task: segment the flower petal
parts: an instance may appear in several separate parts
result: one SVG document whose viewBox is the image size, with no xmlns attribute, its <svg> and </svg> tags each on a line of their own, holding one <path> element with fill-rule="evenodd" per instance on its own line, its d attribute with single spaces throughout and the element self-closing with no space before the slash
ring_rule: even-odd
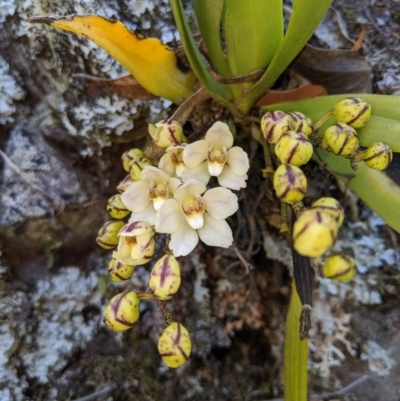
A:
<svg viewBox="0 0 400 401">
<path fill-rule="evenodd" d="M 205 224 L 204 224 L 203 228 L 199 229 L 198 232 L 200 238 L 206 245 L 224 247 L 222 248 L 227 248 L 232 245 L 233 240 L 232 231 L 228 224 L 225 220 L 217 220 L 212 217 L 207 213 L 204 213 Z"/>
<path fill-rule="evenodd" d="M 190 179 L 196 179 L 201 182 L 205 185 L 207 185 L 210 179 L 210 174 L 208 170 L 208 163 L 209 162 L 205 161 L 195 168 L 186 168 L 183 170 L 182 177 L 183 182 L 185 182 L 189 180 Z"/>
<path fill-rule="evenodd" d="M 239 176 L 234 174 L 231 169 L 227 164 L 224 168 L 223 172 L 217 177 L 219 183 L 222 187 L 229 188 L 235 190 L 239 190 L 246 187 L 246 181 L 248 177 L 247 174 Z"/>
<path fill-rule="evenodd" d="M 151 200 L 148 195 L 149 187 L 149 183 L 146 181 L 136 181 L 131 184 L 124 192 L 121 196 L 121 200 L 128 210 L 130 210 L 135 213 L 141 212 L 146 209 L 149 205 Z"/>
<path fill-rule="evenodd" d="M 201 182 L 195 179 L 191 179 L 189 180 L 178 187 L 174 195 L 174 198 L 178 200 L 182 200 L 184 199 L 186 195 L 199 195 L 203 194 L 206 190 L 206 186 Z"/>
<path fill-rule="evenodd" d="M 153 202 L 151 202 L 146 209 L 140 212 L 136 213 L 132 212 L 130 217 L 129 222 L 135 222 L 142 221 L 147 223 L 152 226 L 155 224 L 156 215 L 156 211 L 154 208 Z"/>
<path fill-rule="evenodd" d="M 170 178 L 170 176 L 166 173 L 160 169 L 153 166 L 148 166 L 143 169 L 140 180 L 143 181 L 158 183 L 163 182 L 168 183 Z"/>
<path fill-rule="evenodd" d="M 187 145 L 183 151 L 182 156 L 184 162 L 186 166 L 190 168 L 194 168 L 200 165 L 203 161 L 207 159 L 207 154 L 209 146 L 208 142 L 205 140 L 200 140 L 188 145 Z"/>
<path fill-rule="evenodd" d="M 220 148 L 224 147 L 229 150 L 233 144 L 233 136 L 229 129 L 229 126 L 223 122 L 217 121 L 213 125 L 207 132 L 205 136 L 205 140 L 207 141 L 209 145 L 216 146 Z"/>
<path fill-rule="evenodd" d="M 198 242 L 199 238 L 196 230 L 192 229 L 189 225 L 185 220 L 180 224 L 179 229 L 175 232 L 171 234 L 171 239 L 169 243 L 169 247 L 173 252 L 174 256 L 178 257 L 179 256 L 184 256 L 190 253 L 196 246 Z"/>
<path fill-rule="evenodd" d="M 238 209 L 238 200 L 237 196 L 228 189 L 219 187 L 208 190 L 203 196 L 206 206 L 206 210 L 214 219 L 219 220 L 225 219 L 235 213 Z"/>
<path fill-rule="evenodd" d="M 227 162 L 231 169 L 234 174 L 240 176 L 245 175 L 249 169 L 249 159 L 247 153 L 240 147 L 236 146 L 228 150 L 228 162 Z"/>
<path fill-rule="evenodd" d="M 158 165 L 160 169 L 170 176 L 173 176 L 175 173 L 175 166 L 173 165 L 171 157 L 172 153 L 173 152 L 166 152 L 161 158 Z"/>
<path fill-rule="evenodd" d="M 168 189 L 171 197 L 171 195 L 173 196 L 179 186 L 182 185 L 182 181 L 181 180 L 177 178 L 171 177 L 168 185 Z"/>
<path fill-rule="evenodd" d="M 178 201 L 174 199 L 170 199 L 165 201 L 157 213 L 155 221 L 155 226 L 156 232 L 161 233 L 166 233 L 170 234 L 176 232 L 182 222 L 186 223 L 186 221 L 181 207 Z"/>
</svg>

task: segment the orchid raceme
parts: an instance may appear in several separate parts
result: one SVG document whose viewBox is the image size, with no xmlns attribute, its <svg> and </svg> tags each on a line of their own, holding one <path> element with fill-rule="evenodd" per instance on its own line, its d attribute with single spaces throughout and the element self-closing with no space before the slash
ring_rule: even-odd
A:
<svg viewBox="0 0 400 401">
<path fill-rule="evenodd" d="M 201 182 L 194 179 L 190 179 L 176 189 L 173 198 L 165 201 L 157 212 L 155 226 L 156 232 L 171 234 L 171 239 L 169 243 L 169 247 L 173 252 L 174 256 L 183 256 L 189 254 L 196 246 L 200 238 L 205 244 L 213 246 L 228 247 L 232 244 L 233 238 L 231 229 L 225 219 L 236 212 L 238 208 L 238 197 L 226 188 L 217 187 L 206 191 L 206 186 Z"/>
<path fill-rule="evenodd" d="M 220 185 L 226 188 L 237 190 L 246 187 L 247 173 L 249 166 L 249 160 L 247 154 L 239 147 L 233 147 L 233 136 L 227 124 L 217 121 L 207 132 L 204 140 L 200 140 L 186 146 L 183 151 L 183 161 L 187 168 L 183 170 L 182 176 L 183 182 L 193 178 L 201 181 L 206 185 L 209 181 L 211 176 L 216 176 Z"/>
<path fill-rule="evenodd" d="M 183 144 L 167 147 L 165 154 L 161 158 L 159 162 L 159 168 L 172 177 L 176 177 L 181 178 L 183 172 L 186 167 L 183 161 L 183 150 L 187 144 L 183 143 Z"/>
<path fill-rule="evenodd" d="M 113 258 L 124 264 L 131 266 L 134 266 L 147 263 L 154 253 L 154 230 L 150 225 L 144 222 L 127 223 L 119 232 L 119 241 L 117 251 L 113 253 Z"/>
<path fill-rule="evenodd" d="M 160 169 L 152 166 L 148 166 L 141 172 L 140 180 L 132 183 L 121 196 L 122 201 L 128 210 L 132 211 L 131 215 L 130 222 L 144 221 L 151 225 L 155 224 L 156 211 L 157 211 L 165 200 L 169 199 L 174 192 L 177 186 L 181 184 L 180 180 L 171 177 Z"/>
</svg>

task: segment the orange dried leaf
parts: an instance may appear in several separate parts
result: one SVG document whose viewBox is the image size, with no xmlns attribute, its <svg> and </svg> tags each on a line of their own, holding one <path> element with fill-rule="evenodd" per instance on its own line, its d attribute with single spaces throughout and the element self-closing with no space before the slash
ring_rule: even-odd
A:
<svg viewBox="0 0 400 401">
<path fill-rule="evenodd" d="M 70 17 L 39 17 L 31 19 L 31 22 L 47 23 L 51 26 L 82 35 L 88 38 L 101 47 L 124 66 L 144 88 L 155 95 L 168 99 L 178 104 L 191 95 L 194 90 L 194 82 L 196 78 L 192 70 L 182 68 L 175 53 L 165 45 L 158 38 L 144 38 L 131 31 L 121 22 L 94 15 L 87 15 L 79 16 L 75 15 Z"/>
</svg>

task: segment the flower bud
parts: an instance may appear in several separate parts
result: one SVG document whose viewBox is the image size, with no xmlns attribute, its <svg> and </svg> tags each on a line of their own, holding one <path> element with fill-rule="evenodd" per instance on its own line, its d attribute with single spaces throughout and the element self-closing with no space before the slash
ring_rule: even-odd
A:
<svg viewBox="0 0 400 401">
<path fill-rule="evenodd" d="M 357 133 L 353 128 L 346 124 L 342 123 L 337 123 L 327 128 L 324 134 L 324 145 L 329 147 L 334 154 L 343 156 L 347 157 L 353 154 L 357 149 L 359 145 L 359 141 Z"/>
<path fill-rule="evenodd" d="M 121 157 L 122 162 L 124 170 L 127 172 L 129 172 L 131 166 L 134 161 L 141 158 L 145 158 L 145 156 L 144 152 L 139 149 L 135 148 L 133 148 L 123 153 Z"/>
<path fill-rule="evenodd" d="M 166 119 L 159 122 L 154 125 L 150 124 L 148 128 L 150 134 L 157 146 L 164 148 L 186 142 L 182 127 L 178 121 Z"/>
<path fill-rule="evenodd" d="M 117 187 L 117 191 L 122 194 L 134 181 L 132 179 L 128 174 L 118 185 Z"/>
<path fill-rule="evenodd" d="M 112 258 L 109 263 L 108 266 L 108 273 L 112 281 L 117 282 L 121 282 L 126 280 L 130 278 L 135 270 L 135 266 L 124 265 L 116 259 Z"/>
<path fill-rule="evenodd" d="M 287 114 L 281 111 L 272 111 L 265 113 L 261 120 L 261 129 L 267 142 L 272 143 L 277 143 L 281 136 L 290 130 L 291 119 Z"/>
<path fill-rule="evenodd" d="M 139 317 L 139 300 L 136 293 L 132 291 L 128 291 L 119 294 L 112 298 L 103 313 L 103 321 L 110 329 L 117 332 L 126 330 L 132 327 Z"/>
<path fill-rule="evenodd" d="M 293 230 L 293 246 L 300 255 L 310 257 L 317 257 L 321 255 L 334 245 L 336 238 L 338 229 L 338 225 L 334 219 L 329 214 L 321 212 L 317 210 L 310 209 L 303 212 L 294 223 Z"/>
<path fill-rule="evenodd" d="M 307 163 L 311 159 L 313 152 L 313 147 L 311 143 L 307 138 L 307 136 L 300 132 L 289 131 L 285 134 L 283 134 L 277 143 L 275 149 L 275 153 L 282 163 L 285 163 L 297 166 L 300 166 Z"/>
<path fill-rule="evenodd" d="M 107 249 L 111 249 L 118 245 L 119 240 L 118 237 L 118 233 L 123 226 L 125 222 L 112 220 L 105 223 L 100 229 L 97 236 L 96 241 L 102 248 Z"/>
<path fill-rule="evenodd" d="M 150 166 L 152 166 L 152 163 L 146 158 L 142 158 L 135 160 L 131 165 L 129 172 L 130 178 L 134 181 L 139 181 L 141 176 L 141 174 L 145 167 Z"/>
<path fill-rule="evenodd" d="M 176 368 L 184 364 L 189 358 L 192 346 L 190 336 L 188 330 L 180 323 L 174 322 L 163 330 L 158 343 L 158 351 L 164 362 L 169 368 Z"/>
<path fill-rule="evenodd" d="M 123 264 L 134 266 L 147 263 L 150 260 L 154 253 L 154 248 L 155 244 L 154 239 L 154 231 L 152 227 L 145 222 L 133 222 L 127 224 L 122 227 L 119 233 L 119 239 L 117 251 L 113 253 L 113 257 Z"/>
<path fill-rule="evenodd" d="M 273 184 L 278 198 L 292 205 L 301 201 L 306 193 L 307 187 L 307 180 L 304 174 L 300 168 L 287 164 L 283 164 L 279 166 L 275 172 L 274 177 Z"/>
<path fill-rule="evenodd" d="M 386 144 L 381 142 L 377 142 L 369 146 L 365 151 L 363 158 L 364 163 L 369 167 L 376 170 L 383 170 L 387 168 L 391 162 L 393 157 L 392 151 L 390 147 Z"/>
<path fill-rule="evenodd" d="M 349 256 L 344 255 L 340 254 L 336 254 L 328 257 L 325 262 L 323 268 L 323 277 L 328 278 L 342 282 L 346 282 L 349 281 L 356 275 L 357 271 L 356 265 L 354 259 Z"/>
<path fill-rule="evenodd" d="M 339 202 L 335 198 L 329 197 L 323 197 L 314 202 L 309 210 L 316 210 L 328 214 L 335 220 L 339 227 L 342 225 L 344 218 L 344 212 L 343 208 Z"/>
<path fill-rule="evenodd" d="M 370 117 L 371 113 L 371 106 L 366 102 L 358 98 L 348 98 L 336 103 L 333 109 L 333 115 L 336 120 L 340 123 L 344 123 L 354 128 L 360 128 L 364 126 L 368 121 Z"/>
<path fill-rule="evenodd" d="M 290 113 L 286 113 L 290 116 L 290 129 L 293 131 L 300 132 L 307 136 L 310 136 L 313 132 L 313 127 L 311 119 L 307 117 L 303 114 L 299 112 L 288 112 Z"/>
<path fill-rule="evenodd" d="M 130 212 L 123 203 L 121 199 L 121 194 L 116 194 L 111 197 L 108 201 L 107 207 L 107 211 L 112 218 L 117 219 L 122 219 L 127 216 Z"/>
<path fill-rule="evenodd" d="M 181 281 L 180 268 L 179 264 L 176 258 L 172 255 L 165 255 L 157 261 L 152 270 L 149 282 L 149 289 L 158 299 L 163 300 L 167 300 L 171 298 L 178 290 L 180 286 Z"/>
</svg>

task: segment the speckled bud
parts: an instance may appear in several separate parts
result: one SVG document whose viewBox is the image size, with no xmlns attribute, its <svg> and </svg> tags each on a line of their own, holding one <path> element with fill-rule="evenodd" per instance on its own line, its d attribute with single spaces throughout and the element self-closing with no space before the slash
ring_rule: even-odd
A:
<svg viewBox="0 0 400 401">
<path fill-rule="evenodd" d="M 114 258 L 112 258 L 109 263 L 108 266 L 108 273 L 112 281 L 117 282 L 121 282 L 126 280 L 130 278 L 135 270 L 135 266 L 131 266 L 124 264 L 120 262 Z"/>
<path fill-rule="evenodd" d="M 144 168 L 148 166 L 152 166 L 152 163 L 146 158 L 142 158 L 135 160 L 131 165 L 129 172 L 130 178 L 134 181 L 139 181 L 141 176 L 141 174 Z"/>
<path fill-rule="evenodd" d="M 113 220 L 105 223 L 100 229 L 97 236 L 96 241 L 102 248 L 107 249 L 111 249 L 117 246 L 119 241 L 118 234 L 120 230 L 124 225 L 124 222 L 120 221 Z"/>
<path fill-rule="evenodd" d="M 172 255 L 165 255 L 157 261 L 152 270 L 149 282 L 149 289 L 158 299 L 163 300 L 167 300 L 171 298 L 178 290 L 180 286 L 181 282 L 180 267 L 178 262 L 176 258 Z"/>
<path fill-rule="evenodd" d="M 355 128 L 360 128 L 364 126 L 369 120 L 371 113 L 371 107 L 368 103 L 364 101 L 359 98 L 348 98 L 339 102 L 334 106 L 333 111 L 333 116 L 338 122 L 347 124 Z"/>
<path fill-rule="evenodd" d="M 166 148 L 170 146 L 179 145 L 179 144 L 187 141 L 183 133 L 182 127 L 178 121 L 166 119 L 154 124 L 156 125 L 149 124 L 148 131 L 157 146 L 164 148 Z"/>
<path fill-rule="evenodd" d="M 287 114 L 281 111 L 273 111 L 265 113 L 261 120 L 261 129 L 265 138 L 267 142 L 272 143 L 277 143 L 281 136 L 290 130 L 291 119 Z"/>
<path fill-rule="evenodd" d="M 293 228 L 293 245 L 295 249 L 300 255 L 310 257 L 317 257 L 321 255 L 334 245 L 338 230 L 338 225 L 334 219 L 328 214 L 315 210 L 310 209 L 303 212 L 294 223 Z"/>
<path fill-rule="evenodd" d="M 365 151 L 363 158 L 364 163 L 369 167 L 376 170 L 383 170 L 387 168 L 391 162 L 393 157 L 392 151 L 390 147 L 386 144 L 381 142 L 377 142 L 369 146 Z"/>
<path fill-rule="evenodd" d="M 349 256 L 344 255 L 340 254 L 336 254 L 328 257 L 325 262 L 323 268 L 323 277 L 328 278 L 342 282 L 346 282 L 352 280 L 356 274 L 357 270 L 356 265 L 354 259 Z"/>
<path fill-rule="evenodd" d="M 346 124 L 342 123 L 337 123 L 327 128 L 324 134 L 324 140 L 326 144 L 331 150 L 334 154 L 339 155 L 346 157 L 351 156 L 357 149 L 359 145 L 359 139 L 357 133 L 355 129 Z"/>
<path fill-rule="evenodd" d="M 176 368 L 186 363 L 190 355 L 192 346 L 190 336 L 188 330 L 180 323 L 174 322 L 163 330 L 158 343 L 158 351 L 164 362 L 169 368 Z"/>
<path fill-rule="evenodd" d="M 307 136 L 310 136 L 313 132 L 313 127 L 311 119 L 307 117 L 303 114 L 299 112 L 288 112 L 290 113 L 286 113 L 290 116 L 290 129 L 293 131 L 300 132 Z"/>
<path fill-rule="evenodd" d="M 117 189 L 117 191 L 122 194 L 128 187 L 130 185 L 134 182 L 130 176 L 128 175 L 118 184 Z"/>
<path fill-rule="evenodd" d="M 123 153 L 121 157 L 122 162 L 124 170 L 127 172 L 129 172 L 131 166 L 134 161 L 141 158 L 145 158 L 145 156 L 144 152 L 139 149 L 135 148 L 133 148 Z"/>
<path fill-rule="evenodd" d="M 324 197 L 319 199 L 313 203 L 310 209 L 315 210 L 329 214 L 335 220 L 339 227 L 342 225 L 344 218 L 344 212 L 343 208 L 339 202 L 335 198 L 329 197 Z"/>
<path fill-rule="evenodd" d="M 283 164 L 279 166 L 275 172 L 274 177 L 273 184 L 278 198 L 292 205 L 301 201 L 305 195 L 307 188 L 307 180 L 304 174 L 300 168 L 287 164 Z"/>
<path fill-rule="evenodd" d="M 139 318 L 139 300 L 136 293 L 132 291 L 128 291 L 117 295 L 111 299 L 103 314 L 103 321 L 110 329 L 117 332 L 126 330 L 132 327 Z"/>
<path fill-rule="evenodd" d="M 311 159 L 313 152 L 313 147 L 311 143 L 308 139 L 306 135 L 300 132 L 290 131 L 285 134 L 283 134 L 277 143 L 275 149 L 275 153 L 282 163 L 285 163 L 297 166 L 300 166 L 307 163 Z"/>
<path fill-rule="evenodd" d="M 122 201 L 121 198 L 121 194 L 116 194 L 111 197 L 108 201 L 107 206 L 107 211 L 112 218 L 117 219 L 122 219 L 126 217 L 130 212 L 126 207 Z"/>
</svg>

